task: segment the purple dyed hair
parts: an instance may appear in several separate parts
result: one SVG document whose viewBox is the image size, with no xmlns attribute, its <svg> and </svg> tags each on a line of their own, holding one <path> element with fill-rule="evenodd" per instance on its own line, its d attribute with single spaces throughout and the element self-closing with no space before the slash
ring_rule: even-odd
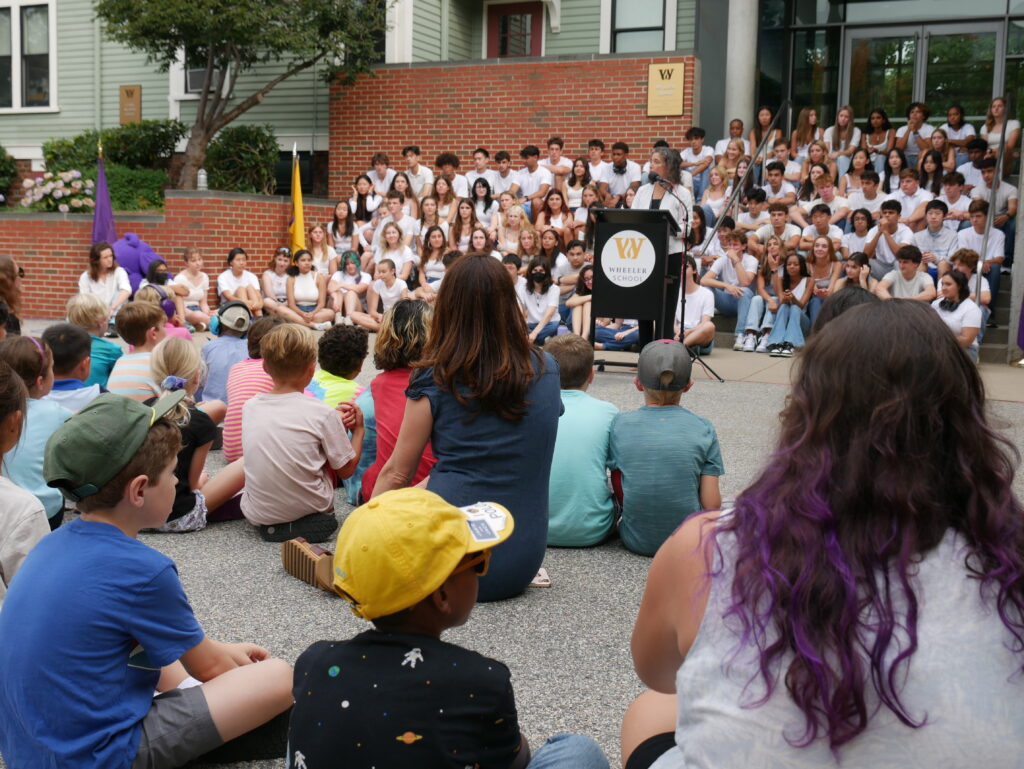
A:
<svg viewBox="0 0 1024 769">
<path fill-rule="evenodd" d="M 826 737 L 834 753 L 866 729 L 871 713 L 864 694 L 867 687 L 909 728 L 924 725 L 927 713 L 910 713 L 900 700 L 901 685 L 917 646 L 918 604 L 912 580 L 914 562 L 937 546 L 950 527 L 961 534 L 967 546 L 966 571 L 979 582 L 980 599 L 994 604 L 1018 654 L 1024 649 L 1024 510 L 1011 489 L 1019 456 L 1015 448 L 986 423 L 983 385 L 975 367 L 931 307 L 913 301 L 892 301 L 854 307 L 816 333 L 804 350 L 791 395 L 782 413 L 779 444 L 758 479 L 737 499 L 736 510 L 714 533 L 715 545 L 724 533 L 735 537 L 735 570 L 726 621 L 737 623 L 742 635 L 736 653 L 754 647 L 759 654 L 759 670 L 749 683 L 763 682 L 764 694 L 753 706 L 767 702 L 780 680 L 804 716 L 804 733 L 787 741 L 799 748 Z"/>
</svg>

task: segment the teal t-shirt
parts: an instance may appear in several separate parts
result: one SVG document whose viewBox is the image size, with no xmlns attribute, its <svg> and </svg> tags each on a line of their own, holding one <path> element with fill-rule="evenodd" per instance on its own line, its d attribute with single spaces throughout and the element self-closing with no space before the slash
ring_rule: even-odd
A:
<svg viewBox="0 0 1024 769">
<path fill-rule="evenodd" d="M 614 504 L 606 472 L 609 463 L 611 424 L 619 410 L 612 404 L 595 398 L 580 390 L 560 390 L 564 411 L 559 418 L 549 489 L 549 511 L 548 546 L 582 547 L 598 544 L 606 537 L 614 522 Z"/>
<path fill-rule="evenodd" d="M 117 360 L 124 354 L 124 350 L 118 345 L 110 341 L 91 334 L 91 364 L 90 375 L 85 381 L 86 385 L 98 384 L 105 389 L 112 369 Z"/>
<path fill-rule="evenodd" d="M 43 475 L 44 452 L 49 437 L 72 415 L 71 411 L 54 401 L 30 398 L 27 402 L 27 412 L 18 444 L 3 457 L 5 473 L 15 484 L 35 495 L 44 506 L 47 517 L 53 517 L 63 509 L 63 496 L 59 490 L 46 484 Z"/>
<path fill-rule="evenodd" d="M 701 509 L 699 494 L 701 475 L 720 476 L 724 471 L 718 439 L 712 423 L 680 406 L 644 406 L 637 410 L 618 414 L 614 419 L 611 430 L 611 467 L 622 472 L 623 506 L 619 532 L 625 547 L 644 555 L 653 555 L 661 545 L 688 516 Z"/>
</svg>

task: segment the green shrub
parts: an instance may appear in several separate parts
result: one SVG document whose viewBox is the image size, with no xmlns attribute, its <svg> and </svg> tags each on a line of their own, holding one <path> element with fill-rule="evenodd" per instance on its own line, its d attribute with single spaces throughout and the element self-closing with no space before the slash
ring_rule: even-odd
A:
<svg viewBox="0 0 1024 769">
<path fill-rule="evenodd" d="M 131 211 L 164 207 L 164 192 L 169 183 L 167 172 L 163 170 L 129 168 L 113 163 L 105 163 L 106 176 L 113 210 Z M 95 166 L 85 175 L 95 179 Z"/>
<path fill-rule="evenodd" d="M 74 168 L 85 172 L 95 167 L 98 145 L 102 141 L 105 161 L 134 169 L 166 169 L 178 143 L 187 133 L 187 127 L 178 120 L 152 120 L 133 123 L 101 131 L 89 130 L 68 139 L 51 139 L 43 143 L 43 152 L 47 170 L 53 171 Z"/>
<path fill-rule="evenodd" d="M 211 189 L 241 192 L 272 194 L 275 188 L 275 167 L 279 154 L 278 144 L 272 126 L 239 125 L 223 129 L 209 145 L 204 166 L 208 173 L 208 184 Z"/>
<path fill-rule="evenodd" d="M 17 177 L 18 173 L 16 164 L 14 158 L 8 154 L 2 145 L 0 145 L 0 204 L 4 201 L 6 194 Z"/>
</svg>

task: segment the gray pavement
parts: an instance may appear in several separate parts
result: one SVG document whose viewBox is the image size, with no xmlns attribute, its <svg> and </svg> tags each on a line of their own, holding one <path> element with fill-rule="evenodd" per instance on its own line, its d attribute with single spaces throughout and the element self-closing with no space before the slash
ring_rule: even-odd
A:
<svg viewBox="0 0 1024 769">
<path fill-rule="evenodd" d="M 619 722 L 627 705 L 643 689 L 631 666 L 628 642 L 650 560 L 628 553 L 618 541 L 600 547 L 578 550 L 550 548 L 544 562 L 553 582 L 551 589 L 530 589 L 523 596 L 505 602 L 478 605 L 466 625 L 448 632 L 444 638 L 504 661 L 512 671 L 522 729 L 535 745 L 559 731 L 579 732 L 595 738 L 617 767 Z M 367 627 L 367 623 L 354 617 L 340 600 L 287 576 L 280 567 L 279 546 L 262 542 L 244 521 L 213 525 L 200 534 L 146 534 L 141 539 L 174 559 L 199 621 L 211 637 L 227 641 L 254 641 L 291 662 L 316 639 L 345 639 Z M 716 424 L 726 469 L 721 485 L 724 496 L 736 495 L 750 482 L 771 449 L 777 429 L 777 415 L 789 390 L 785 385 L 745 381 L 713 382 L 695 369 L 696 384 L 683 398 L 683 404 Z M 590 393 L 628 411 L 642 403 L 628 371 L 613 369 L 597 374 Z M 1024 446 L 1024 403 L 991 402 L 991 418 L 1017 447 Z M 768 357 L 716 351 L 708 361 L 721 369 L 764 365 Z M 213 452 L 208 466 L 212 473 L 223 466 L 221 452 Z M 337 509 L 341 518 L 351 511 L 339 492 Z M 1014 485 L 1018 496 L 1024 496 L 1024 474 L 1018 474 Z M 284 760 L 234 766 L 281 767 Z M 358 379 L 367 385 L 375 372 L 367 368 Z"/>
</svg>

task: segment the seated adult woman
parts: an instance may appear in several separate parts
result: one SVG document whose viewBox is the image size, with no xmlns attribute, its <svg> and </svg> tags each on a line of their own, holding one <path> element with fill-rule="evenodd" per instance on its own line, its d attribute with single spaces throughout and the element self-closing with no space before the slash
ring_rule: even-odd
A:
<svg viewBox="0 0 1024 769">
<path fill-rule="evenodd" d="M 760 476 L 736 499 L 734 510 L 693 515 L 663 546 L 652 563 L 632 638 L 633 663 L 641 680 L 655 691 L 642 694 L 627 711 L 622 730 L 622 756 L 627 769 L 684 767 L 877 767 L 1004 766 L 1024 726 L 1021 671 L 1024 655 L 1024 508 L 1013 493 L 1014 450 L 986 421 L 985 391 L 976 369 L 934 312 L 922 303 L 903 301 L 853 307 L 824 326 L 808 343 L 797 366 L 791 395 L 782 414 L 779 440 Z"/>
<path fill-rule="evenodd" d="M 970 297 L 971 291 L 967 276 L 959 270 L 951 270 L 940 278 L 939 291 L 940 296 L 931 303 L 941 319 L 952 332 L 960 346 L 964 348 L 973 361 L 978 362 L 979 332 L 983 315 L 980 308 Z"/>
<path fill-rule="evenodd" d="M 300 323 L 310 328 L 323 330 L 330 327 L 335 311 L 327 306 L 327 278 L 315 269 L 313 256 L 308 250 L 302 249 L 295 254 L 295 268 L 292 275 L 288 277 L 286 287 L 288 308 L 300 318 Z"/>
<path fill-rule="evenodd" d="M 127 272 L 117 264 L 112 246 L 104 241 L 92 245 L 90 249 L 88 269 L 80 274 L 78 286 L 80 294 L 96 294 L 108 305 L 111 320 L 131 295 L 131 288 Z"/>
<path fill-rule="evenodd" d="M 11 256 L 4 254 L 0 254 L 0 314 L 3 330 L 7 333 L 17 335 L 21 333 L 21 327 L 18 314 L 21 310 L 21 289 L 20 282 L 24 275 L 24 269 L 19 266 Z"/>
<path fill-rule="evenodd" d="M 259 282 L 255 275 L 247 270 L 247 255 L 244 249 L 238 247 L 231 249 L 227 257 L 227 269 L 218 276 L 217 283 L 218 296 L 222 302 L 240 301 L 247 305 L 253 315 L 258 317 L 262 317 L 263 298 L 261 294 Z"/>
<path fill-rule="evenodd" d="M 420 359 L 430 329 L 432 310 L 426 302 L 413 300 L 400 300 L 384 315 L 374 346 L 373 357 L 374 367 L 381 372 L 370 383 L 376 423 L 376 455 L 374 461 L 362 475 L 361 497 L 362 501 L 369 500 L 381 470 L 394 451 L 406 408 L 405 392 L 413 372 L 412 366 Z M 409 484 L 416 485 L 425 479 L 436 462 L 428 441 Z"/>
<path fill-rule="evenodd" d="M 507 272 L 497 259 L 476 256 L 457 259 L 446 271 L 443 290 L 438 293 L 430 332 L 421 361 L 406 392 L 408 400 L 395 450 L 382 469 L 372 496 L 410 484 L 428 440 L 437 459 L 426 487 L 454 505 L 469 505 L 481 500 L 497 502 L 510 510 L 516 523 L 513 535 L 493 551 L 488 572 L 479 582 L 479 601 L 509 598 L 522 592 L 534 577 L 544 558 L 548 519 L 548 483 L 561 404 L 557 366 L 551 356 L 530 347 L 524 320 Z"/>
</svg>

